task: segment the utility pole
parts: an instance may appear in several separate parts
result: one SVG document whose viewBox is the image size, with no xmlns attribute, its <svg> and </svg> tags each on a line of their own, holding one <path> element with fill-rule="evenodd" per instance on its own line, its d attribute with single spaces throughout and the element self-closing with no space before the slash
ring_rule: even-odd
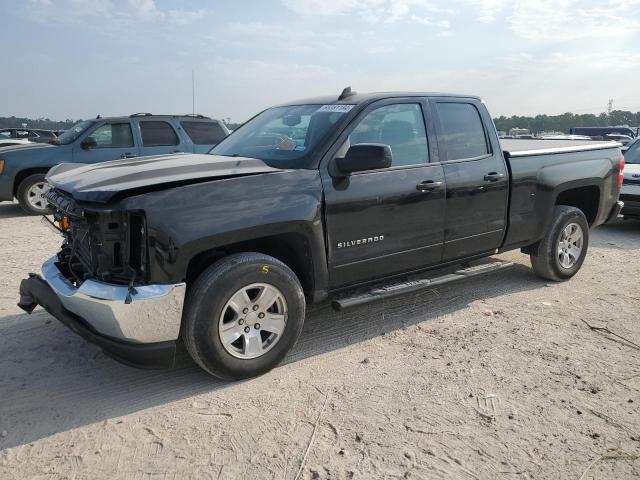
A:
<svg viewBox="0 0 640 480">
<path fill-rule="evenodd" d="M 607 109 L 607 115 L 611 115 L 611 114 L 613 110 L 613 105 L 614 99 L 609 99 Z"/>
<path fill-rule="evenodd" d="M 195 76 L 194 69 L 192 69 L 192 114 L 196 115 L 195 114 Z"/>
</svg>

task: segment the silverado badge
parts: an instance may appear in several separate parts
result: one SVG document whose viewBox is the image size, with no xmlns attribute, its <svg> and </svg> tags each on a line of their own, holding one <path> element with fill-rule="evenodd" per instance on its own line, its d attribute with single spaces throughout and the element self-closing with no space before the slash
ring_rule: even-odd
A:
<svg viewBox="0 0 640 480">
<path fill-rule="evenodd" d="M 377 236 L 373 236 L 355 240 L 351 240 L 337 243 L 337 248 L 339 249 L 343 248 L 364 245 L 379 242 L 384 240 L 384 235 Z"/>
</svg>

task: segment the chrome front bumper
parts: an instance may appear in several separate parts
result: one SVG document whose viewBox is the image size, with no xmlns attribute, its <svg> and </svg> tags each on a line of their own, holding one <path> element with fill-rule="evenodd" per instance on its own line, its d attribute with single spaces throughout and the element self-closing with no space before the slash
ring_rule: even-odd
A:
<svg viewBox="0 0 640 480">
<path fill-rule="evenodd" d="M 84 320 L 96 332 L 114 339 L 134 343 L 152 343 L 170 341 L 175 341 L 179 335 L 184 300 L 186 289 L 186 283 L 137 286 L 131 294 L 131 303 L 124 303 L 130 291 L 127 286 L 110 284 L 92 280 L 87 280 L 78 288 L 72 285 L 62 274 L 55 264 L 58 259 L 54 256 L 45 262 L 42 267 L 43 277 L 66 309 Z"/>
</svg>

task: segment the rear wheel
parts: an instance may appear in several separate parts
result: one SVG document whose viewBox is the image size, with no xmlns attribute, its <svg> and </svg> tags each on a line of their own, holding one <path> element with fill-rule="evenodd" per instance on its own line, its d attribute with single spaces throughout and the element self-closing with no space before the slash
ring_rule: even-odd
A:
<svg viewBox="0 0 640 480">
<path fill-rule="evenodd" d="M 19 185 L 16 194 L 17 199 L 22 209 L 27 213 L 31 215 L 45 215 L 53 211 L 44 196 L 51 188 L 49 184 L 45 180 L 45 174 L 38 173 L 27 176 Z"/>
<path fill-rule="evenodd" d="M 589 225 L 583 212 L 576 208 L 568 206 L 556 206 L 553 210 L 553 216 L 551 225 L 545 237 L 533 248 L 530 256 L 533 269 L 536 274 L 542 278 L 554 281 L 561 281 L 569 279 L 577 273 L 583 264 L 588 249 L 589 235 Z"/>
<path fill-rule="evenodd" d="M 295 343 L 302 329 L 305 313 L 305 301 L 302 288 L 295 274 L 283 263 L 272 257 L 257 253 L 242 253 L 225 257 L 204 271 L 190 287 L 185 304 L 182 335 L 186 347 L 192 357 L 205 371 L 223 379 L 234 380 L 251 377 L 265 373 L 277 365 Z"/>
</svg>

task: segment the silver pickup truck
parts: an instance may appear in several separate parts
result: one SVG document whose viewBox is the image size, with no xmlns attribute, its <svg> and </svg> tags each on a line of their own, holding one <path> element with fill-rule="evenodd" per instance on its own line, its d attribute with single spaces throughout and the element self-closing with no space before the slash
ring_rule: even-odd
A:
<svg viewBox="0 0 640 480">
<path fill-rule="evenodd" d="M 624 179 L 620 194 L 620 198 L 625 204 L 621 212 L 625 218 L 640 218 L 640 140 L 637 140 L 629 146 L 624 155 L 626 166 L 624 172 Z"/>
</svg>

